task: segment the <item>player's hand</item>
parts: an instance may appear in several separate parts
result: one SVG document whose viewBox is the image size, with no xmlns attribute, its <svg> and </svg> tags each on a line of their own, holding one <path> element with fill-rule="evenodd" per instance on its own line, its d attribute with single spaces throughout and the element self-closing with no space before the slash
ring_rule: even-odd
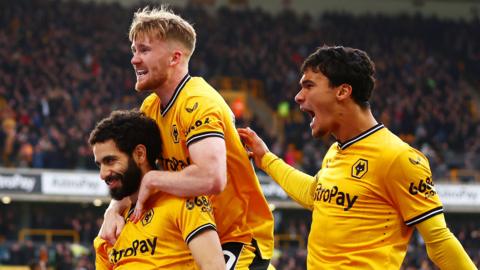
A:
<svg viewBox="0 0 480 270">
<path fill-rule="evenodd" d="M 119 208 L 113 208 L 109 207 L 106 211 L 104 215 L 104 219 L 102 225 L 100 229 L 99 236 L 113 246 L 121 232 L 125 224 L 123 216 L 118 212 Z"/>
<path fill-rule="evenodd" d="M 261 159 L 269 150 L 263 140 L 257 135 L 255 131 L 254 131 L 248 127 L 246 128 L 238 128 L 237 130 L 240 136 L 242 141 L 246 146 L 249 157 L 253 158 L 255 163 L 257 167 L 261 168 Z"/>
<path fill-rule="evenodd" d="M 138 198 L 135 207 L 134 211 L 130 217 L 130 222 L 136 223 L 141 219 L 145 211 L 145 205 L 147 201 L 151 195 L 156 193 L 160 190 L 156 186 L 156 180 L 158 171 L 153 170 L 148 172 L 143 176 L 139 189 Z"/>
</svg>

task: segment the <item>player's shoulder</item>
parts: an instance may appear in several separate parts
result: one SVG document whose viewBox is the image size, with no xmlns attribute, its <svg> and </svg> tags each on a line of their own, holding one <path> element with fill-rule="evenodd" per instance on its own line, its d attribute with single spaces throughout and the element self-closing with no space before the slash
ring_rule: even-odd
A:
<svg viewBox="0 0 480 270">
<path fill-rule="evenodd" d="M 182 111 L 191 114 L 197 111 L 203 112 L 208 111 L 228 111 L 228 106 L 222 96 L 211 86 L 201 77 L 192 77 L 186 86 L 185 91 L 182 90 L 181 96 L 179 99 L 177 106 L 183 107 Z"/>
<path fill-rule="evenodd" d="M 174 195 L 162 192 L 158 192 L 155 196 L 151 201 L 151 208 L 156 208 L 160 207 L 169 208 L 175 206 L 179 206 L 183 204 L 185 202 L 186 198 L 175 196 Z"/>
<path fill-rule="evenodd" d="M 142 103 L 141 108 L 142 109 L 143 109 L 147 108 L 151 106 L 155 103 L 159 101 L 159 97 L 154 93 L 152 93 L 146 97 Z"/>
<path fill-rule="evenodd" d="M 155 94 L 157 93 L 152 93 L 150 94 L 144 99 L 144 103 L 147 103 L 152 102 L 158 99 L 159 97 Z"/>
<path fill-rule="evenodd" d="M 386 161 L 387 159 L 395 160 L 402 159 L 409 160 L 411 159 L 416 160 L 419 158 L 423 159 L 427 159 L 422 152 L 416 149 L 407 143 L 387 129 L 385 131 L 379 142 L 379 146 L 385 154 L 383 155 Z"/>
<path fill-rule="evenodd" d="M 213 100 L 217 99 L 221 97 L 217 90 L 214 88 L 207 82 L 201 77 L 191 77 L 191 78 L 185 87 L 187 91 L 182 91 L 185 98 L 186 99 L 196 98 L 198 99 Z"/>
<path fill-rule="evenodd" d="M 389 130 L 388 128 L 384 127 L 383 129 L 379 130 L 378 135 L 376 139 L 379 147 L 384 150 L 387 151 L 391 151 L 395 152 L 407 150 L 411 147 L 399 137 Z"/>
<path fill-rule="evenodd" d="M 180 197 L 175 196 L 164 192 L 159 192 L 152 197 L 149 201 L 145 208 L 147 209 L 143 218 L 144 228 L 146 223 L 151 223 L 155 226 L 163 226 L 168 223 L 172 221 L 175 217 L 181 210 L 185 203 L 185 199 Z"/>
</svg>

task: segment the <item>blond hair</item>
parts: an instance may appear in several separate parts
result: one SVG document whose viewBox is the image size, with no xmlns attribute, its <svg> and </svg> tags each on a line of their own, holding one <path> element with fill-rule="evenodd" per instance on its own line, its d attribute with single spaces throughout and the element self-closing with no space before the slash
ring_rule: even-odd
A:
<svg viewBox="0 0 480 270">
<path fill-rule="evenodd" d="M 146 7 L 135 12 L 134 17 L 129 32 L 129 37 L 130 41 L 134 41 L 136 38 L 155 37 L 164 40 L 171 40 L 180 42 L 189 52 L 189 56 L 191 56 L 195 48 L 196 38 L 196 33 L 191 24 L 176 14 L 166 6 L 162 5 L 159 9 Z"/>
</svg>

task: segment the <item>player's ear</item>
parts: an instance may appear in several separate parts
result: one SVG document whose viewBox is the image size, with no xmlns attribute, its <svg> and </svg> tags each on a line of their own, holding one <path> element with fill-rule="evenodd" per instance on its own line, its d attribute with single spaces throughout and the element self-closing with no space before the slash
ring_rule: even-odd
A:
<svg viewBox="0 0 480 270">
<path fill-rule="evenodd" d="M 351 97 L 352 93 L 352 89 L 351 85 L 344 83 L 339 86 L 338 89 L 336 96 L 338 100 L 344 100 L 350 97 Z"/>
<path fill-rule="evenodd" d="M 170 65 L 175 66 L 173 65 L 179 64 L 183 56 L 183 52 L 180 50 L 174 50 L 170 61 Z"/>
<path fill-rule="evenodd" d="M 147 161 L 147 152 L 146 147 L 142 144 L 140 144 L 136 146 L 133 152 L 133 158 L 135 162 L 139 165 Z"/>
</svg>

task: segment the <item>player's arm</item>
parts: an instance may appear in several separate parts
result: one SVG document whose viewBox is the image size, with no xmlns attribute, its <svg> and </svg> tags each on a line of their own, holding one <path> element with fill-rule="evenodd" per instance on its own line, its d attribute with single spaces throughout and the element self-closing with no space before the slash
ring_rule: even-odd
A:
<svg viewBox="0 0 480 270">
<path fill-rule="evenodd" d="M 113 269 L 113 265 L 110 262 L 108 256 L 107 247 L 108 243 L 104 240 L 98 237 L 97 236 L 94 240 L 94 246 L 96 254 L 95 259 L 95 269 L 100 270 L 108 270 Z"/>
<path fill-rule="evenodd" d="M 384 178 L 390 180 L 384 182 L 386 190 L 386 199 L 399 210 L 407 226 L 415 226 L 424 239 L 429 257 L 436 264 L 442 269 L 476 269 L 468 256 L 458 241 L 449 230 L 446 225 L 443 213 L 443 208 L 439 196 L 435 190 L 429 163 L 426 157 L 420 152 L 412 148 L 402 150 L 398 150 L 395 158 L 385 170 L 386 174 Z"/>
<path fill-rule="evenodd" d="M 142 180 L 142 186 L 144 183 L 148 189 L 162 191 L 176 196 L 183 197 L 217 194 L 223 191 L 227 181 L 226 174 L 226 148 L 224 139 L 217 137 L 208 137 L 190 144 L 188 148 L 191 160 L 191 164 L 180 171 L 160 171 L 156 170 L 148 172 Z"/>
<path fill-rule="evenodd" d="M 202 269 L 218 269 L 225 270 L 225 260 L 223 255 L 219 237 L 217 233 L 214 219 L 212 206 L 207 196 L 198 196 L 193 198 L 183 199 L 182 204 L 176 204 L 171 206 L 172 211 L 169 213 L 181 232 L 184 240 L 188 246 L 197 265 Z"/>
<path fill-rule="evenodd" d="M 256 165 L 263 170 L 274 179 L 291 198 L 304 207 L 309 209 L 313 209 L 313 197 L 312 195 L 316 187 L 316 182 L 315 178 L 296 169 L 286 163 L 281 159 L 269 151 L 269 149 L 263 141 L 254 131 L 249 128 L 239 128 L 238 131 L 242 140 L 249 150 L 249 155 L 254 158 Z"/>
<path fill-rule="evenodd" d="M 302 206 L 311 210 L 313 209 L 313 196 L 312 196 L 317 184 L 315 178 L 298 170 L 284 162 L 284 161 L 269 151 L 262 157 L 262 170 L 272 177 L 277 184 L 294 200 Z"/>
<path fill-rule="evenodd" d="M 104 219 L 98 235 L 103 239 L 107 240 L 113 246 L 117 238 L 120 234 L 125 224 L 124 218 L 121 214 L 132 204 L 128 196 L 123 199 L 119 201 L 112 199 L 109 206 L 104 214 Z"/>
<path fill-rule="evenodd" d="M 148 198 L 153 194 L 162 191 L 180 197 L 188 197 L 202 195 L 218 194 L 225 188 L 227 180 L 226 171 L 226 148 L 224 139 L 217 137 L 207 137 L 189 144 L 188 148 L 191 161 L 190 165 L 180 171 L 164 171 L 154 170 L 149 172 L 143 177 L 139 191 L 139 194 L 134 213 L 130 216 L 133 222 L 137 222 L 141 217 L 143 213 L 143 206 Z"/>
<path fill-rule="evenodd" d="M 459 241 L 457 239 L 450 231 L 447 227 L 443 213 L 432 217 L 416 225 L 416 227 L 424 240 L 429 258 L 441 269 L 450 269 L 454 270 L 461 269 L 477 269 L 472 261 L 469 257 Z"/>
<path fill-rule="evenodd" d="M 201 232 L 188 242 L 188 246 L 193 256 L 196 263 L 200 268 L 200 269 L 225 270 L 225 262 L 220 243 L 218 235 L 216 231 L 212 229 L 208 229 Z"/>
</svg>

